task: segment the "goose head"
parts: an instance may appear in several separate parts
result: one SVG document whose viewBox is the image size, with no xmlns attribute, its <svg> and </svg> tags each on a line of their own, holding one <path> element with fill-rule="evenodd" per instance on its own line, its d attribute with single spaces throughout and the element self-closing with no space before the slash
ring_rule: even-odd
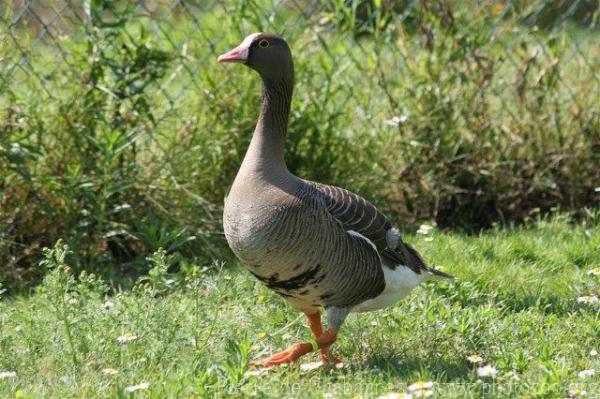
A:
<svg viewBox="0 0 600 399">
<path fill-rule="evenodd" d="M 236 47 L 228 52 L 223 54 L 218 57 L 218 62 L 241 63 L 253 69 L 259 73 L 264 80 L 273 81 L 293 79 L 293 65 L 291 51 L 286 41 L 278 35 L 260 32 L 249 35 Z"/>
</svg>

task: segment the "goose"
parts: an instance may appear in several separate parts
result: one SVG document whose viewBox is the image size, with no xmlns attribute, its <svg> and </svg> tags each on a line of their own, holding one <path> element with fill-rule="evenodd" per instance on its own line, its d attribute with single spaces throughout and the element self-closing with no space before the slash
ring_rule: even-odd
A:
<svg viewBox="0 0 600 399">
<path fill-rule="evenodd" d="M 428 267 L 416 250 L 402 240 L 398 230 L 389 218 L 363 197 L 342 188 L 303 179 L 289 172 L 284 159 L 284 143 L 287 132 L 294 82 L 294 67 L 290 48 L 283 38 L 274 34 L 260 32 L 249 35 L 237 47 L 217 57 L 219 62 L 244 64 L 258 73 L 262 80 L 262 99 L 257 123 L 247 150 L 224 204 L 223 226 L 226 239 L 232 251 L 250 273 L 283 298 L 294 308 L 305 315 L 314 337 L 310 342 L 297 343 L 283 351 L 261 359 L 253 360 L 251 364 L 266 367 L 294 363 L 302 356 L 318 350 L 324 364 L 331 365 L 340 360 L 329 351 L 349 312 L 364 312 L 388 307 L 404 297 L 420 283 L 432 279 L 453 278 L 444 272 Z M 321 309 L 326 311 L 327 330 L 323 331 Z"/>
</svg>

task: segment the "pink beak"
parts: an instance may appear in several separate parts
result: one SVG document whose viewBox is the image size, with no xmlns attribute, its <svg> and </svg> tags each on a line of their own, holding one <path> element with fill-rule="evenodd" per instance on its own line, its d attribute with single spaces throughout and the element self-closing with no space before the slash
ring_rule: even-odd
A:
<svg viewBox="0 0 600 399">
<path fill-rule="evenodd" d="M 219 62 L 246 63 L 248 61 L 249 51 L 253 41 L 261 32 L 249 35 L 235 48 L 226 53 L 219 56 L 218 59 Z"/>
<path fill-rule="evenodd" d="M 228 52 L 223 54 L 218 57 L 218 62 L 244 63 L 247 61 L 248 55 L 248 48 L 243 42 L 241 45 L 233 49 Z"/>
</svg>

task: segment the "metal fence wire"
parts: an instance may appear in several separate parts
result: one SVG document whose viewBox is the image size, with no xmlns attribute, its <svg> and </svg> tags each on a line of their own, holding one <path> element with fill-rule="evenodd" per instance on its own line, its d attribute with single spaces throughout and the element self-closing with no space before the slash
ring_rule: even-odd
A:
<svg viewBox="0 0 600 399">
<path fill-rule="evenodd" d="M 597 74 L 598 46 L 593 54 L 589 53 L 591 47 L 582 47 L 582 40 L 598 40 L 599 1 L 595 0 L 510 1 L 504 0 L 451 2 L 447 1 L 363 0 L 316 1 L 312 0 L 231 1 L 175 0 L 11 0 L 0 6 L 0 87 L 4 93 L 26 87 L 31 93 L 51 101 L 61 96 L 60 87 L 56 87 L 57 77 L 71 69 L 80 67 L 73 54 L 80 43 L 100 46 L 98 30 L 127 29 L 131 21 L 137 21 L 147 29 L 146 35 L 155 37 L 154 45 L 178 56 L 170 60 L 168 71 L 156 78 L 156 92 L 164 101 L 151 113 L 160 119 L 178 106 L 178 99 L 193 90 L 203 90 L 203 84 L 196 78 L 203 63 L 215 61 L 216 52 L 234 44 L 223 30 L 232 28 L 218 23 L 226 18 L 239 24 L 234 27 L 236 33 L 250 33 L 252 28 L 276 32 L 294 39 L 308 35 L 319 36 L 324 43 L 332 40 L 331 36 L 352 37 L 353 46 L 361 49 L 362 31 L 366 35 L 383 12 L 388 12 L 386 25 L 403 24 L 415 17 L 415 10 L 421 7 L 436 8 L 447 13 L 447 22 L 452 23 L 451 7 L 471 7 L 474 21 L 483 13 L 492 14 L 489 23 L 496 25 L 488 34 L 488 40 L 502 47 L 505 62 L 524 70 L 528 67 L 518 55 L 524 51 L 530 53 L 531 62 L 536 62 L 535 58 L 551 58 L 548 48 L 558 36 L 570 43 L 570 54 L 561 56 L 560 62 L 574 67 L 573 73 L 589 77 L 592 70 L 596 85 L 599 78 Z M 528 26 L 527 38 L 515 38 L 511 30 L 513 22 Z M 519 85 L 506 80 L 506 89 L 519 91 Z M 339 30 L 341 24 L 348 24 L 351 19 L 353 32 Z M 594 32 L 593 38 L 583 39 L 581 30 Z M 361 60 L 354 55 L 349 60 L 361 69 Z M 572 82 L 560 82 L 567 92 L 571 90 Z M 10 102 L 6 96 L 1 103 L 5 111 Z M 525 48 L 526 42 L 539 44 L 537 48 Z M 577 93 L 570 92 L 570 100 L 577 103 Z M 546 34 L 534 36 L 540 30 Z M 191 51 L 191 40 L 196 51 Z M 110 35 L 102 37 L 110 41 Z"/>
<path fill-rule="evenodd" d="M 291 126 L 304 129 L 305 137 L 292 136 L 289 148 L 307 147 L 302 164 L 290 159 L 293 167 L 312 168 L 314 178 L 328 178 L 326 146 L 336 146 L 328 130 L 343 130 L 347 138 L 360 131 L 375 135 L 395 128 L 417 154 L 429 139 L 438 150 L 419 159 L 432 165 L 446 147 L 459 162 L 463 156 L 442 137 L 431 139 L 433 132 L 460 131 L 462 140 L 473 141 L 488 130 L 511 142 L 506 151 L 518 151 L 523 140 L 539 134 L 534 150 L 552 156 L 552 146 L 571 145 L 565 132 L 595 136 L 600 102 L 600 11 L 599 0 L 456 0 L 239 0 L 5 0 L 0 3 L 0 136 L 0 174 L 12 167 L 14 182 L 28 182 L 32 188 L 21 194 L 11 181 L 0 182 L 0 204 L 13 204 L 0 225 L 11 245 L 26 245 L 28 230 L 18 236 L 12 235 L 32 196 L 59 209 L 69 208 L 68 201 L 44 193 L 55 186 L 39 183 L 47 174 L 31 178 L 35 165 L 19 171 L 20 159 L 34 159 L 44 147 L 56 176 L 64 176 L 63 190 L 74 188 L 73 201 L 88 201 L 85 190 L 94 185 L 93 196 L 112 195 L 106 181 L 128 181 L 122 176 L 133 173 L 122 159 L 124 153 L 148 168 L 136 171 L 135 185 L 145 183 L 153 190 L 174 189 L 173 202 L 182 194 L 194 197 L 196 211 L 216 215 L 222 196 L 222 182 L 201 173 L 235 173 L 229 158 L 238 159 L 246 147 L 236 130 L 252 128 L 255 111 L 243 98 L 256 98 L 259 87 L 242 72 L 216 64 L 216 56 L 238 44 L 246 34 L 261 31 L 280 33 L 289 41 L 296 60 L 297 96 Z M 122 219 L 111 216 L 126 212 L 128 204 L 114 200 L 110 211 L 99 205 L 80 212 L 105 212 L 88 224 L 114 223 L 103 229 L 104 238 L 128 234 L 145 240 L 150 233 L 138 226 L 134 233 Z M 82 160 L 88 150 L 124 166 L 117 168 L 72 162 L 46 149 L 68 142 L 80 149 Z M 77 164 L 91 176 L 113 173 L 107 180 L 67 181 L 77 174 L 63 171 Z M 429 214 L 412 216 L 416 219 L 437 216 L 441 187 L 434 186 Z M 408 178 L 411 162 L 382 168 L 381 174 L 397 168 L 396 179 Z M 451 188 L 456 195 L 480 196 L 481 186 Z M 553 194 L 552 181 L 541 180 L 541 192 L 563 202 L 564 193 Z M 529 196 L 516 206 L 502 194 L 497 197 L 506 211 L 531 202 Z M 413 198 L 423 198 L 431 182 L 425 176 Z M 310 147 L 315 129 L 325 133 L 321 147 Z M 208 224 L 190 223 L 192 233 L 200 236 Z M 379 182 L 366 179 L 353 183 L 356 190 Z M 473 173 L 485 180 L 490 171 L 480 166 Z M 210 136 L 216 129 L 231 136 Z M 593 193 L 584 200 L 572 204 L 588 204 Z M 395 197 L 390 194 L 390 207 L 397 205 Z M 80 221 L 72 221 L 73 226 L 85 227 Z M 221 146 L 211 145 L 211 140 L 220 140 Z M 552 140 L 544 137 L 552 129 Z M 397 140 L 387 133 L 385 140 Z M 156 179 L 170 182 L 161 186 Z M 159 209 L 163 203 L 151 203 Z"/>
</svg>

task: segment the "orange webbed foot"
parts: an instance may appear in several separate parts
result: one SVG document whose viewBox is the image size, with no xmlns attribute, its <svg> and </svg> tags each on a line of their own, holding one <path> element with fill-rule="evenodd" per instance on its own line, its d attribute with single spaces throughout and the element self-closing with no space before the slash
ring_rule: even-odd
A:
<svg viewBox="0 0 600 399">
<path fill-rule="evenodd" d="M 306 315 L 311 329 L 315 336 L 314 342 L 310 343 L 298 343 L 283 351 L 266 358 L 250 361 L 251 365 L 266 367 L 271 367 L 284 364 L 294 364 L 302 356 L 315 350 L 320 349 L 321 353 L 321 357 L 324 365 L 328 365 L 342 363 L 340 359 L 332 355 L 329 348 L 336 341 L 337 333 L 335 329 L 331 328 L 324 333 L 322 332 L 320 320 L 320 316 L 317 312 L 316 314 Z"/>
<path fill-rule="evenodd" d="M 256 366 L 269 367 L 278 366 L 282 364 L 294 364 L 301 357 L 308 353 L 312 352 L 312 345 L 304 343 L 305 344 L 295 344 L 291 346 L 287 349 L 282 352 L 276 353 L 271 356 L 256 360 L 251 360 L 250 363 L 251 365 Z"/>
</svg>

